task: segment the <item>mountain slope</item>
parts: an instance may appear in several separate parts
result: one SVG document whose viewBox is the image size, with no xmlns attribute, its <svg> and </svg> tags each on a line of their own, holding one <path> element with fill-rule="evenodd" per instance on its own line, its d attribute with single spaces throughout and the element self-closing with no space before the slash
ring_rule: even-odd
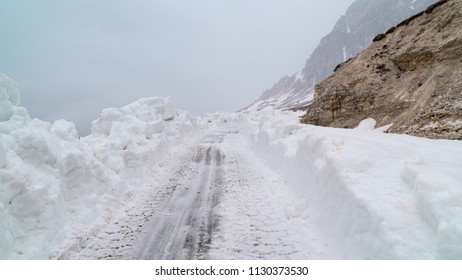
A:
<svg viewBox="0 0 462 280">
<path fill-rule="evenodd" d="M 423 10 L 437 0 L 356 0 L 348 9 L 345 14 L 339 19 L 330 33 L 321 40 L 318 46 L 307 61 L 303 70 L 291 76 L 285 76 L 270 89 L 266 90 L 258 100 L 245 109 L 250 110 L 261 110 L 268 106 L 280 109 L 298 109 L 306 107 L 313 100 L 314 85 L 318 83 L 331 74 L 336 65 L 357 54 L 368 46 L 376 35 L 385 31 L 410 16 Z"/>
<path fill-rule="evenodd" d="M 433 138 L 462 139 L 462 29 L 462 0 L 451 0 L 441 1 L 414 17 L 409 18 L 385 34 L 377 36 L 374 43 L 367 49 L 354 58 L 340 66 L 335 73 L 316 86 L 315 101 L 309 106 L 306 115 L 302 117 L 302 122 L 324 126 L 353 128 L 358 125 L 361 120 L 371 117 L 377 121 L 379 126 L 393 123 L 389 131 Z"/>
</svg>

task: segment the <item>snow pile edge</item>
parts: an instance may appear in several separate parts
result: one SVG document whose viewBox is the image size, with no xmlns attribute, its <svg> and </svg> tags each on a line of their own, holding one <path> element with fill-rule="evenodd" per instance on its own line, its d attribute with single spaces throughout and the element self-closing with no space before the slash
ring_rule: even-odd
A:
<svg viewBox="0 0 462 280">
<path fill-rule="evenodd" d="M 31 119 L 25 108 L 19 106 L 19 90 L 16 83 L 8 77 L 0 75 L 0 108 L 6 108 L 0 122 L 0 259 L 44 259 L 60 257 L 63 246 L 78 246 L 75 237 L 85 231 L 95 235 L 100 224 L 110 220 L 114 212 L 136 193 L 135 189 L 137 185 L 132 178 L 156 164 L 170 148 L 185 140 L 191 133 L 196 124 L 195 119 L 187 112 L 175 110 L 169 98 L 154 97 L 142 99 L 124 107 L 104 110 L 99 119 L 93 122 L 91 135 L 80 140 L 74 124 L 59 119 L 52 124 L 36 119 Z"/>
<path fill-rule="evenodd" d="M 297 116 L 292 113 L 284 113 L 275 111 L 262 114 L 251 114 L 245 115 L 249 139 L 258 155 L 276 170 L 282 173 L 292 188 L 291 190 L 309 210 L 309 219 L 320 226 L 324 232 L 338 247 L 343 249 L 347 258 L 358 259 L 458 259 L 462 258 L 462 189 L 460 188 L 462 180 L 462 145 L 461 141 L 432 140 L 402 135 L 383 134 L 380 128 L 376 130 L 367 129 L 371 120 L 354 130 L 324 128 L 299 124 Z"/>
</svg>

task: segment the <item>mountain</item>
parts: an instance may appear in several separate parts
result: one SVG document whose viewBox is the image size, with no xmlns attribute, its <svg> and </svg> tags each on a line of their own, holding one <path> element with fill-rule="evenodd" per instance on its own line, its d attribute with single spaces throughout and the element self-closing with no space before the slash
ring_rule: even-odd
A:
<svg viewBox="0 0 462 280">
<path fill-rule="evenodd" d="M 376 35 L 384 32 L 401 21 L 423 10 L 437 0 L 356 0 L 347 10 L 345 14 L 339 19 L 330 33 L 322 39 L 317 47 L 306 62 L 304 69 L 291 76 L 285 76 L 270 89 L 266 90 L 259 99 L 245 109 L 250 110 L 261 110 L 268 106 L 280 109 L 298 109 L 305 108 L 313 99 L 314 86 L 331 74 L 336 65 L 354 56 L 369 46 Z"/>
<path fill-rule="evenodd" d="M 309 106 L 306 114 L 301 118 L 302 122 L 324 126 L 352 128 L 358 125 L 364 118 L 374 118 L 379 126 L 393 124 L 387 132 L 403 133 L 431 138 L 462 139 L 462 28 L 462 0 L 445 0 L 432 5 L 425 11 L 404 21 L 384 34 L 378 35 L 371 46 L 349 61 L 339 66 L 336 72 L 316 86 L 314 102 Z"/>
</svg>

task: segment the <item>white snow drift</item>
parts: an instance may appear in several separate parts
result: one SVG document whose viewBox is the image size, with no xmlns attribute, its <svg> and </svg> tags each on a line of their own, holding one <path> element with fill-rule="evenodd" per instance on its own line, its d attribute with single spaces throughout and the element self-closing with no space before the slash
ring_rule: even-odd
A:
<svg viewBox="0 0 462 280">
<path fill-rule="evenodd" d="M 79 139 L 74 124 L 63 120 L 58 120 L 53 124 L 30 118 L 26 110 L 19 106 L 19 91 L 16 83 L 2 74 L 0 78 L 0 259 L 23 259 L 50 258 L 64 241 L 85 230 L 91 230 L 92 224 L 105 219 L 123 202 L 124 193 L 129 191 L 126 178 L 132 167 L 140 167 L 147 161 L 156 161 L 169 146 L 181 140 L 195 125 L 194 121 L 188 113 L 175 111 L 169 99 L 161 98 L 151 98 L 143 99 L 120 109 L 107 109 L 101 114 L 99 119 L 93 122 L 91 135 L 83 139 Z"/>
</svg>

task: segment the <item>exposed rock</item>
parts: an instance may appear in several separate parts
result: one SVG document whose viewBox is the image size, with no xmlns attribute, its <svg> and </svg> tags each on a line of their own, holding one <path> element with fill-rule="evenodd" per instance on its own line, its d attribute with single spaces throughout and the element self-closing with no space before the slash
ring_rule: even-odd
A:
<svg viewBox="0 0 462 280">
<path fill-rule="evenodd" d="M 355 127 L 364 119 L 371 117 L 376 120 L 378 126 L 394 123 L 387 132 L 403 133 L 432 138 L 462 139 L 462 28 L 462 0 L 445 0 L 437 3 L 410 20 L 406 20 L 384 36 L 358 55 L 338 68 L 336 72 L 315 87 L 315 101 L 309 106 L 306 114 L 301 118 L 302 122 L 324 126 L 351 128 Z"/>
<path fill-rule="evenodd" d="M 306 109 L 307 105 L 311 103 L 315 85 L 327 77 L 341 63 L 354 56 L 369 46 L 373 39 L 378 40 L 382 39 L 396 24 L 414 14 L 424 11 L 430 5 L 436 2 L 436 0 L 357 0 L 351 5 L 343 16 L 339 19 L 330 33 L 324 37 L 306 62 L 304 69 L 293 75 L 284 77 L 270 89 L 266 90 L 259 99 L 247 108 L 261 110 L 268 106 L 280 109 Z M 387 32 L 376 37 L 377 34 L 387 31 Z"/>
</svg>

